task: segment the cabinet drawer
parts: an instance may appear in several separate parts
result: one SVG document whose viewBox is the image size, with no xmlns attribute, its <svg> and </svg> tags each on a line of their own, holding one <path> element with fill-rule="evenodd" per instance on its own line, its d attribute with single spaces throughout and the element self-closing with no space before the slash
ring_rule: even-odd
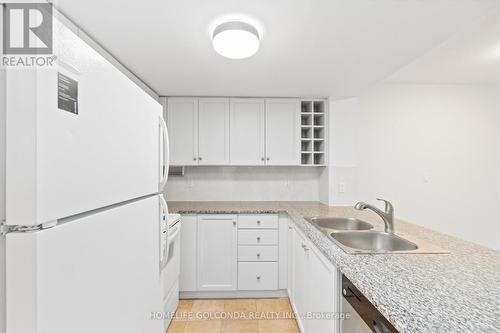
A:
<svg viewBox="0 0 500 333">
<path fill-rule="evenodd" d="M 278 230 L 238 230 L 238 245 L 278 245 Z"/>
<path fill-rule="evenodd" d="M 256 262 L 263 261 L 278 261 L 278 246 L 267 246 L 238 246 L 238 261 Z"/>
<path fill-rule="evenodd" d="M 238 215 L 238 229 L 278 229 L 278 215 Z"/>
<path fill-rule="evenodd" d="M 240 262 L 238 265 L 238 290 L 278 290 L 278 262 Z"/>
</svg>

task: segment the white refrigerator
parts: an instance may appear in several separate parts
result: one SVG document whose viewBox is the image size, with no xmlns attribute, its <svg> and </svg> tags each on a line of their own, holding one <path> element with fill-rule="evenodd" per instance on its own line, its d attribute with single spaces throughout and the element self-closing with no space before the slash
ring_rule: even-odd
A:
<svg viewBox="0 0 500 333">
<path fill-rule="evenodd" d="M 0 111 L 1 120 L 0 157 L 2 234 L 0 238 L 0 289 L 2 298 L 0 324 L 7 333 L 159 333 L 163 331 L 163 321 L 152 319 L 152 313 L 162 310 L 160 271 L 162 258 L 161 226 L 168 211 L 162 195 L 168 172 L 168 136 L 161 105 L 71 31 L 56 20 L 54 24 L 54 52 L 57 57 L 58 67 L 37 69 L 7 69 L 2 72 L 0 83 Z"/>
</svg>

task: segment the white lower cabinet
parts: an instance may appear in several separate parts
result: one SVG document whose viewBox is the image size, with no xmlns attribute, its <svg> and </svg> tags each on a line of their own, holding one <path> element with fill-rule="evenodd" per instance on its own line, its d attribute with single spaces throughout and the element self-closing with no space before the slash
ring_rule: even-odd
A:
<svg viewBox="0 0 500 333">
<path fill-rule="evenodd" d="M 340 289 L 337 270 L 287 218 L 273 214 L 235 215 L 229 214 L 201 215 L 183 215 L 181 235 L 181 265 L 179 287 L 181 298 L 241 297 L 283 297 L 287 290 L 295 312 L 299 315 L 297 320 L 302 333 L 327 333 L 338 332 L 338 322 L 334 317 L 338 310 L 339 293 Z"/>
<path fill-rule="evenodd" d="M 308 265 L 309 271 L 306 282 L 308 287 L 306 297 L 306 307 L 313 315 L 312 320 L 307 320 L 305 326 L 307 332 L 334 332 L 338 326 L 338 322 L 334 316 L 337 309 L 338 288 L 337 285 L 337 272 L 332 266 L 325 262 L 324 258 L 310 250 Z"/>
<path fill-rule="evenodd" d="M 293 276 L 292 281 L 291 299 L 294 309 L 298 315 L 297 318 L 302 333 L 323 333 L 338 332 L 339 321 L 334 317 L 338 310 L 339 291 L 338 276 L 338 271 L 315 247 L 296 230 L 293 235 L 293 250 L 292 271 Z"/>
<path fill-rule="evenodd" d="M 238 232 L 238 290 L 248 291 L 255 290 L 279 290 L 279 245 L 278 215 L 271 215 L 239 215 Z"/>
<path fill-rule="evenodd" d="M 266 292 L 263 297 L 283 296 L 286 290 L 287 260 L 286 236 L 282 239 L 282 229 L 286 231 L 288 226 L 280 227 L 277 214 L 224 214 L 210 215 L 200 214 L 198 215 L 182 215 L 183 227 L 181 233 L 181 268 L 179 288 L 181 295 L 189 298 L 198 297 L 222 297 L 220 296 L 238 297 L 239 293 L 248 297 L 248 292 Z M 280 280 L 280 276 L 286 279 L 283 284 Z"/>
<path fill-rule="evenodd" d="M 306 312 L 306 302 L 307 284 L 306 286 L 307 262 L 306 253 L 303 246 L 306 243 L 299 233 L 294 231 L 293 257 L 293 292 L 292 297 L 294 310 L 297 315 L 297 322 L 302 332 L 305 332 L 304 321 L 300 319 Z"/>
<path fill-rule="evenodd" d="M 293 280 L 294 274 L 294 240 L 295 242 L 294 234 L 295 232 L 293 228 L 293 222 L 289 221 L 287 225 L 287 246 L 286 244 L 287 260 L 286 266 L 287 272 L 287 289 L 290 301 L 293 305 L 293 299 L 294 291 L 293 287 L 294 279 Z"/>
<path fill-rule="evenodd" d="M 197 269 L 198 291 L 212 291 L 233 290 L 237 290 L 237 215 L 198 215 L 198 226 L 197 230 L 198 234 Z"/>
<path fill-rule="evenodd" d="M 238 290 L 278 290 L 278 262 L 238 262 Z"/>
<path fill-rule="evenodd" d="M 238 230 L 238 245 L 278 245 L 278 230 Z"/>
<path fill-rule="evenodd" d="M 278 251 L 278 246 L 238 246 L 238 261 L 242 262 L 246 261 L 247 262 L 267 262 L 271 261 L 273 262 L 278 261 L 279 256 Z"/>
<path fill-rule="evenodd" d="M 181 260 L 180 265 L 179 288 L 180 291 L 196 291 L 198 287 L 197 284 L 197 248 L 198 244 L 197 239 L 197 222 L 198 218 L 197 215 L 182 215 L 182 222 L 180 246 L 180 256 Z"/>
</svg>

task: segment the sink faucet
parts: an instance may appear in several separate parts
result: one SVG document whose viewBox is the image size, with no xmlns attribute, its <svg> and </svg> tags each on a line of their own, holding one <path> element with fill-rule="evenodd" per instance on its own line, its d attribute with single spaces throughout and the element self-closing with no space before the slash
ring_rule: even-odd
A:
<svg viewBox="0 0 500 333">
<path fill-rule="evenodd" d="M 393 205 L 389 201 L 382 199 L 377 198 L 377 200 L 385 202 L 385 210 L 383 211 L 376 207 L 367 203 L 363 202 L 359 202 L 353 207 L 358 210 L 370 209 L 381 217 L 384 222 L 385 226 L 385 233 L 394 233 L 394 222 L 393 220 L 394 216 L 394 212 Z"/>
</svg>

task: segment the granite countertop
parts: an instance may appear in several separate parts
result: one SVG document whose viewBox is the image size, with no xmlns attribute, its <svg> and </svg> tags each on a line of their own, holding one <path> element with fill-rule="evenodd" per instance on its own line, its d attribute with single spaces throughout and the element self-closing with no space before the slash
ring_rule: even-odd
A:
<svg viewBox="0 0 500 333">
<path fill-rule="evenodd" d="M 376 307 L 400 332 L 426 332 L 430 333 L 443 332 L 498 332 L 500 325 L 500 253 L 496 251 L 409 223 L 395 219 L 396 234 L 412 236 L 450 251 L 450 254 L 372 254 L 368 255 L 348 254 L 330 240 L 321 232 L 303 218 L 309 216 L 357 217 L 373 224 L 376 230 L 383 230 L 383 223 L 377 215 L 369 211 L 358 211 L 348 207 L 332 207 L 316 202 L 169 202 L 170 212 L 184 214 L 251 213 L 287 213 L 294 222 L 330 261 L 339 268 Z"/>
</svg>

